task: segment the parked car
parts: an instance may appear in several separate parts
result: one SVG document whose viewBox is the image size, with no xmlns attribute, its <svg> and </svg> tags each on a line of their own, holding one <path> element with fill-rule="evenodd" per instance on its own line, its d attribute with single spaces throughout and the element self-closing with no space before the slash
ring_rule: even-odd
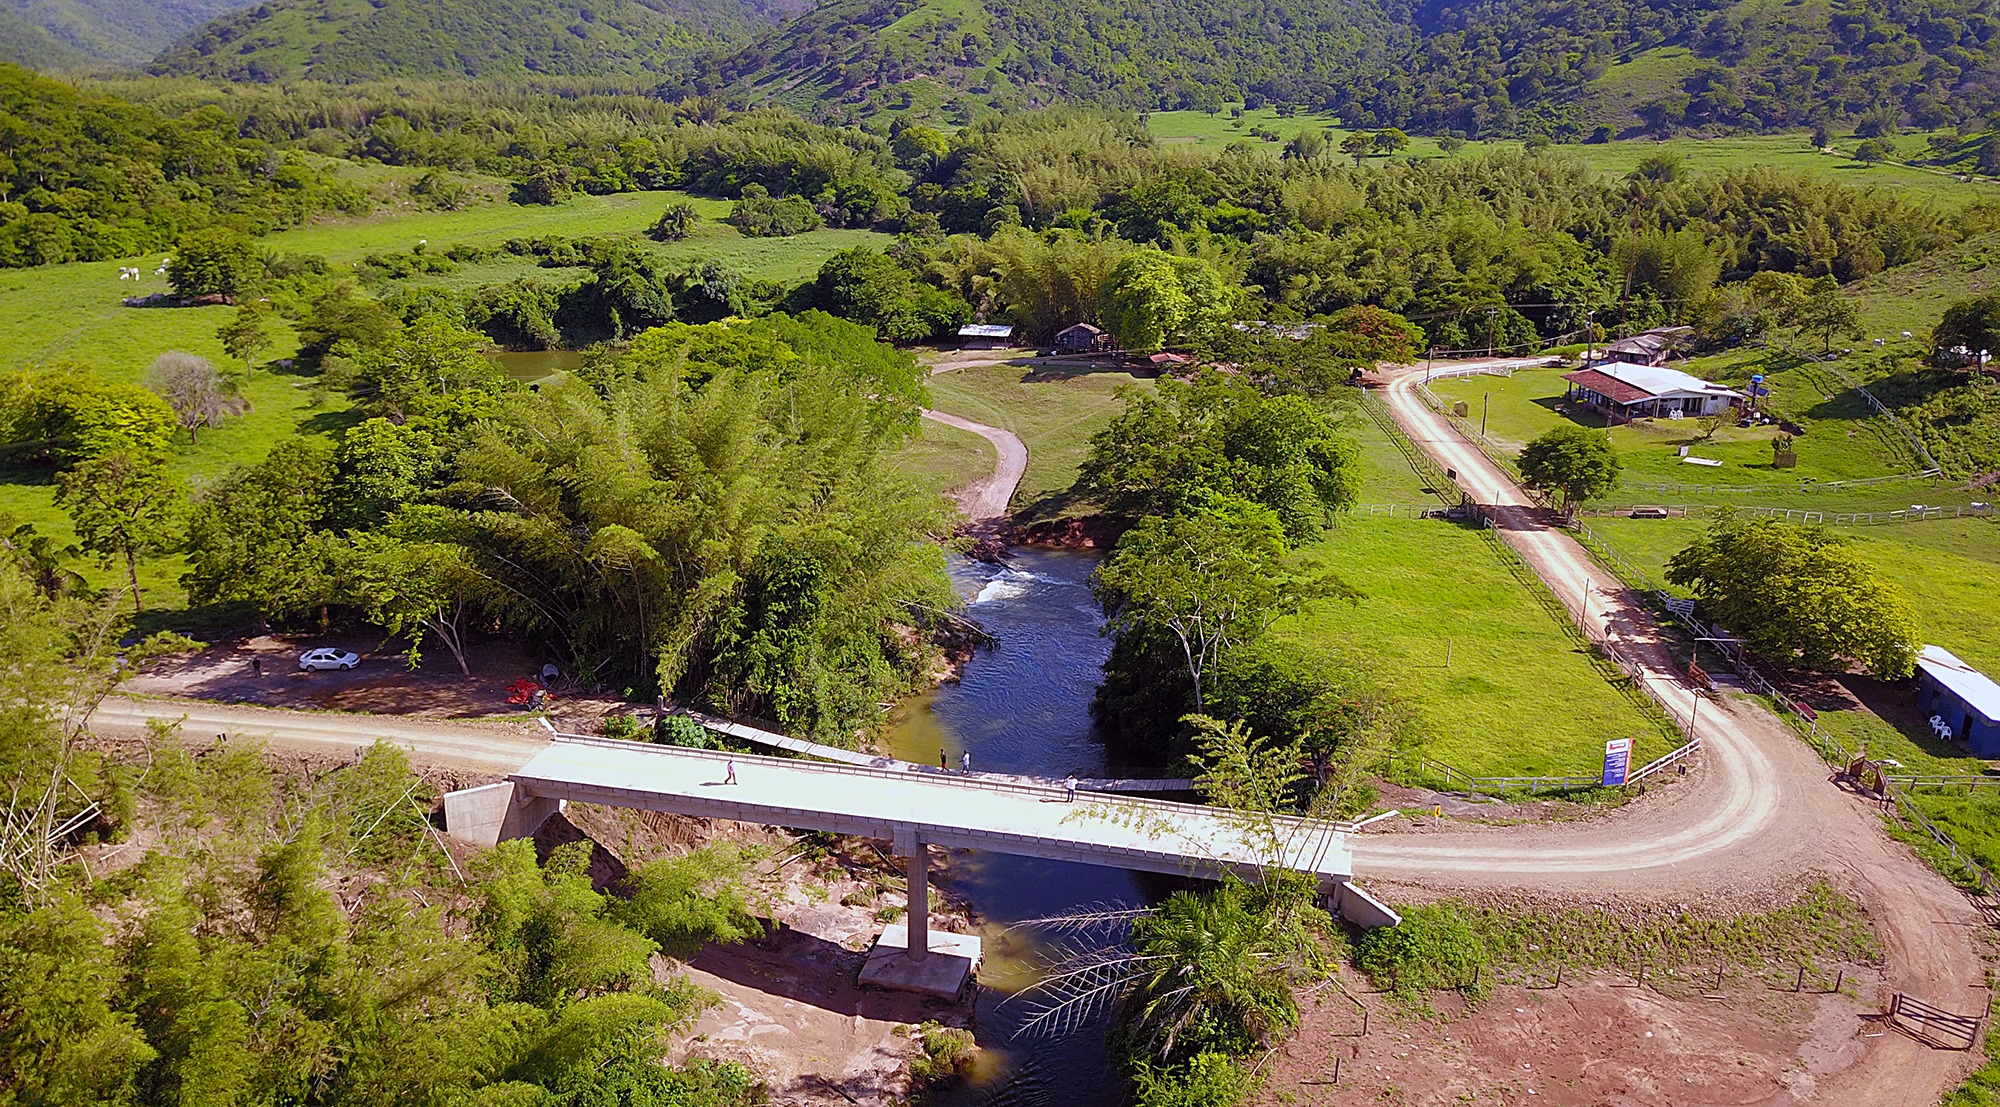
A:
<svg viewBox="0 0 2000 1107">
<path fill-rule="evenodd" d="M 333 669 L 344 670 L 351 670 L 357 667 L 360 659 L 358 655 L 352 652 L 330 647 L 323 647 L 308 651 L 300 656 L 298 665 L 301 671 L 317 671 Z"/>
</svg>

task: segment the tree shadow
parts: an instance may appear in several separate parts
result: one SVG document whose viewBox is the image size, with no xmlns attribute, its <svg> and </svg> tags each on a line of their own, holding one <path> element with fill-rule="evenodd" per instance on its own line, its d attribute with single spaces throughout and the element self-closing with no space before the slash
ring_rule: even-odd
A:
<svg viewBox="0 0 2000 1107">
<path fill-rule="evenodd" d="M 1608 420 L 1603 414 L 1588 407 L 1569 400 L 1561 396 L 1534 398 L 1533 403 L 1572 423 L 1593 429 L 1604 429 L 1608 424 Z"/>
<path fill-rule="evenodd" d="M 368 418 L 368 412 L 355 408 L 318 412 L 300 421 L 297 425 L 298 433 L 323 435 L 333 437 L 343 434 Z"/>
<path fill-rule="evenodd" d="M 1026 364 L 1027 371 L 1022 378 L 1022 383 L 1047 383 L 1078 379 L 1101 374 L 1112 374 L 1144 379 L 1155 378 L 1161 375 L 1157 369 L 1149 366 L 1127 364 L 1118 360 L 1067 361 L 1057 362 L 1034 360 Z M 1009 361 L 1010 366 L 1022 363 Z"/>
</svg>

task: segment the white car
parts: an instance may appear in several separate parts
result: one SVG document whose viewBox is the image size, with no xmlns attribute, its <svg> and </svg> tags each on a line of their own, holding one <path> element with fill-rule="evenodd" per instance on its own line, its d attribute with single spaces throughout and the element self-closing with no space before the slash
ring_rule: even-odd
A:
<svg viewBox="0 0 2000 1107">
<path fill-rule="evenodd" d="M 356 653 L 329 647 L 323 647 L 308 651 L 300 656 L 298 664 L 300 671 L 317 671 L 334 669 L 343 670 L 351 670 L 357 667 L 360 659 Z"/>
</svg>

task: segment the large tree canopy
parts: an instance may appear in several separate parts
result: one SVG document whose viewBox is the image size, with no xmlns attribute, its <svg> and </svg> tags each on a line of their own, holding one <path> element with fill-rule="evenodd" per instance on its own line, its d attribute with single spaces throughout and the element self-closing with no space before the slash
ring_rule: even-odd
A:
<svg viewBox="0 0 2000 1107">
<path fill-rule="evenodd" d="M 1822 526 L 1796 526 L 1770 519 L 1748 519 L 1726 516 L 1716 521 L 1702 537 L 1670 559 L 1668 580 L 1693 590 L 1706 617 L 1739 637 L 1752 652 L 1784 663 L 1822 670 L 1858 664 L 1886 680 L 1911 674 L 1920 642 L 1907 601 L 1896 586 L 1882 579 L 1846 541 Z"/>
</svg>

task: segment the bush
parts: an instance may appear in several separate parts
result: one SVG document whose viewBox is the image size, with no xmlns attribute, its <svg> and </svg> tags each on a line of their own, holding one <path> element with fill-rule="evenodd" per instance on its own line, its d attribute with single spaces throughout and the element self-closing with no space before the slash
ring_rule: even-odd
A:
<svg viewBox="0 0 2000 1107">
<path fill-rule="evenodd" d="M 960 1075 L 975 1050 L 973 1034 L 968 1030 L 944 1026 L 934 1021 L 927 1021 L 914 1029 L 914 1035 L 920 1048 L 910 1065 L 912 1091 L 938 1086 Z"/>
<path fill-rule="evenodd" d="M 1143 1065 L 1134 1073 L 1137 1107 L 1230 1107 L 1245 1100 L 1257 1087 L 1257 1079 L 1242 1068 L 1229 1056 L 1215 1053 L 1203 1053 L 1194 1057 L 1187 1065 L 1158 1069 Z"/>
<path fill-rule="evenodd" d="M 822 218 L 809 200 L 799 196 L 773 198 L 762 186 L 753 184 L 745 187 L 742 197 L 733 207 L 727 221 L 745 235 L 753 237 L 785 237 L 807 232 L 822 226 Z"/>
<path fill-rule="evenodd" d="M 1432 992 L 1443 990 L 1463 990 L 1476 997 L 1484 995 L 1492 983 L 1484 969 L 1488 960 L 1487 946 L 1464 915 L 1451 906 L 1435 905 L 1405 908 L 1401 925 L 1368 930 L 1358 938 L 1356 964 L 1401 1002 L 1413 1008 L 1428 1009 Z"/>
<path fill-rule="evenodd" d="M 693 719 L 680 715 L 665 715 L 655 722 L 653 739 L 655 743 L 695 749 L 711 749 L 716 748 L 711 732 Z"/>
</svg>

